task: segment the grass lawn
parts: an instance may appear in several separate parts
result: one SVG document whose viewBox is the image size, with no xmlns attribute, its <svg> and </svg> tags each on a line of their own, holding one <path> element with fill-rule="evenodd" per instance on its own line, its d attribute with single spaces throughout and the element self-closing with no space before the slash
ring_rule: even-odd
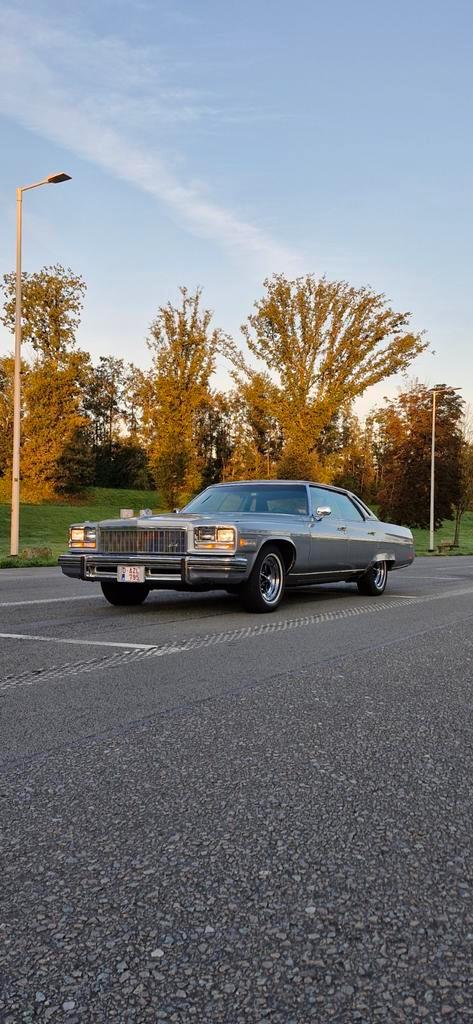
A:
<svg viewBox="0 0 473 1024">
<path fill-rule="evenodd" d="M 473 510 L 465 513 L 462 519 L 460 534 L 460 546 L 448 554 L 467 555 L 473 555 Z M 413 532 L 415 544 L 416 556 L 428 554 L 429 538 L 429 530 L 414 529 Z M 455 524 L 454 521 L 449 521 L 445 520 L 441 528 L 435 534 L 435 545 L 437 546 L 441 540 L 448 540 L 453 541 Z"/>
<path fill-rule="evenodd" d="M 101 488 L 91 488 L 81 503 L 69 504 L 50 504 L 22 505 L 20 519 L 20 553 L 24 548 L 39 547 L 49 547 L 52 551 L 52 558 L 12 559 L 8 554 L 10 547 L 10 505 L 0 504 L 0 568 L 16 566 L 56 564 L 58 555 L 67 550 L 68 528 L 74 522 L 119 517 L 120 508 L 133 508 L 136 513 L 142 508 L 150 508 L 155 511 L 159 509 L 159 497 L 155 491 L 124 490 Z"/>
<path fill-rule="evenodd" d="M 133 508 L 136 512 L 143 508 L 150 508 L 155 511 L 160 510 L 159 497 L 154 491 L 123 490 L 100 488 L 92 488 L 87 494 L 83 502 L 74 504 L 62 504 L 21 505 L 20 552 L 25 548 L 46 547 L 51 549 L 53 558 L 11 559 L 9 555 L 10 506 L 0 503 L 0 567 L 56 564 L 57 556 L 67 550 L 68 526 L 74 522 L 118 517 L 120 508 Z M 473 555 L 473 510 L 464 515 L 461 528 L 460 545 L 452 554 Z M 416 555 L 428 555 L 429 530 L 414 529 Z M 453 540 L 454 530 L 454 521 L 445 521 L 441 529 L 436 532 L 435 539 L 436 546 L 442 538 Z"/>
</svg>

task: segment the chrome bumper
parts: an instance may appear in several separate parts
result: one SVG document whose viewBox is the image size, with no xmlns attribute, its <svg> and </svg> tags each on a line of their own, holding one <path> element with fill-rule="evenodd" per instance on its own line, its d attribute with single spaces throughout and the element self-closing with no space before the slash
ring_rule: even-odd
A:
<svg viewBox="0 0 473 1024">
<path fill-rule="evenodd" d="M 64 574 L 71 577 L 88 581 L 111 581 L 117 579 L 117 565 L 132 565 L 145 567 L 145 581 L 151 585 L 173 588 L 211 585 L 217 588 L 219 583 L 239 583 L 248 576 L 250 567 L 248 557 L 239 555 L 210 555 L 190 554 L 183 556 L 175 556 L 140 554 L 128 554 L 112 555 L 89 552 L 83 554 L 69 553 L 59 557 L 58 562 Z"/>
</svg>

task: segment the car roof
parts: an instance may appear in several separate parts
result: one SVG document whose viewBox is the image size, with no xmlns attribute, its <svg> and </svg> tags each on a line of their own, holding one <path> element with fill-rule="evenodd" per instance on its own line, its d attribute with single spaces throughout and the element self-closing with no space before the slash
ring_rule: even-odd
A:
<svg viewBox="0 0 473 1024">
<path fill-rule="evenodd" d="M 344 494 L 349 494 L 353 493 L 346 489 L 329 484 L 320 482 L 306 480 L 270 479 L 254 479 L 252 480 L 238 480 L 226 481 L 210 485 L 212 487 L 228 487 L 237 486 L 242 484 L 255 485 L 270 485 L 274 484 L 291 486 L 292 485 L 312 486 L 319 487 Z"/>
</svg>

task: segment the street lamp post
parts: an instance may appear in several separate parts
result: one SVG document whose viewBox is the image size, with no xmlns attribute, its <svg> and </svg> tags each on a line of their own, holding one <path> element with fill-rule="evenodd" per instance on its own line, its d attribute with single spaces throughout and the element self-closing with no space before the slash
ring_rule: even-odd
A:
<svg viewBox="0 0 473 1024">
<path fill-rule="evenodd" d="M 435 388 L 431 389 L 432 397 L 432 419 L 431 442 L 431 468 L 430 491 L 430 519 L 429 542 L 429 552 L 434 552 L 434 538 L 435 502 L 434 498 L 435 480 L 435 437 L 436 415 L 436 395 L 446 393 L 462 390 L 462 388 L 444 387 L 442 388 Z"/>
<path fill-rule="evenodd" d="M 27 186 L 16 188 L 17 210 L 16 259 L 15 335 L 13 414 L 12 486 L 10 556 L 18 556 L 19 546 L 20 475 L 21 410 L 21 351 L 22 329 L 22 291 L 21 268 L 22 226 L 22 200 L 23 192 L 48 184 L 60 183 L 71 179 L 68 174 L 61 172 Z"/>
</svg>

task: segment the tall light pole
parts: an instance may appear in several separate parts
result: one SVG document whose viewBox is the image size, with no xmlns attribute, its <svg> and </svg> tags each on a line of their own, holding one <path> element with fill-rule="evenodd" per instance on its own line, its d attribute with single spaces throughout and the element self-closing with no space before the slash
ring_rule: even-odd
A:
<svg viewBox="0 0 473 1024">
<path fill-rule="evenodd" d="M 434 499 L 435 477 L 435 436 L 436 414 L 436 398 L 437 394 L 443 394 L 462 390 L 462 387 L 444 387 L 442 388 L 434 388 L 430 389 L 432 394 L 432 420 L 431 443 L 431 469 L 430 492 L 430 519 L 429 542 L 429 552 L 434 552 L 434 522 L 435 518 Z"/>
<path fill-rule="evenodd" d="M 18 556 L 19 546 L 20 473 L 21 408 L 21 351 L 22 329 L 22 290 L 21 267 L 22 225 L 22 200 L 23 192 L 45 185 L 59 183 L 69 180 L 71 176 L 63 172 L 50 176 L 30 185 L 17 188 L 16 192 L 17 204 L 16 263 L 15 335 L 14 380 L 13 439 L 12 476 L 11 531 L 10 556 Z"/>
</svg>

